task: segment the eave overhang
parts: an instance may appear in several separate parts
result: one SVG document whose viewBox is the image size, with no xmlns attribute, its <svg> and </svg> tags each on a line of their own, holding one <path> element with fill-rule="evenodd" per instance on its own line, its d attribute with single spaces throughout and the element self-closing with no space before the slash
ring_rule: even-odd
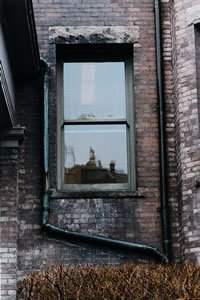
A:
<svg viewBox="0 0 200 300">
<path fill-rule="evenodd" d="M 8 48 L 9 55 L 12 68 L 14 74 L 13 75 L 15 82 L 33 78 L 37 75 L 40 67 L 39 52 L 37 38 L 33 9 L 32 2 L 31 0 L 3 0 L 4 10 L 4 19 L 3 26 L 6 32 Z"/>
<path fill-rule="evenodd" d="M 0 60 L 0 128 L 12 127 L 15 123 L 15 119 L 14 116 L 15 114 L 13 105 L 10 94 L 6 79 L 2 63 Z"/>
<path fill-rule="evenodd" d="M 0 56 L 0 128 L 7 128 L 15 126 L 15 111 L 14 88 L 10 87 L 11 77 L 15 85 L 20 85 L 26 81 L 34 79 L 38 74 L 40 67 L 40 60 L 34 16 L 32 2 L 31 0 L 0 0 L 0 24 L 3 31 L 3 35 L 6 51 L 6 55 L 2 62 Z M 8 79 L 6 72 L 4 74 L 4 68 L 9 63 L 11 74 Z"/>
</svg>

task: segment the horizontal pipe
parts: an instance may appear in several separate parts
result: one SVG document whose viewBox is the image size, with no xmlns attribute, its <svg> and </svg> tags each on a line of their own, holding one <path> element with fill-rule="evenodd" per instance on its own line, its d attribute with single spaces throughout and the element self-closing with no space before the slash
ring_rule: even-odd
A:
<svg viewBox="0 0 200 300">
<path fill-rule="evenodd" d="M 62 236 L 64 238 L 76 240 L 80 241 L 84 243 L 91 243 L 94 245 L 99 245 L 102 247 L 107 247 L 117 249 L 131 250 L 140 252 L 144 252 L 148 254 L 150 254 L 155 257 L 161 262 L 165 263 L 169 263 L 167 257 L 156 248 L 146 245 L 129 242 L 112 239 L 99 236 L 92 235 L 75 232 L 73 232 L 63 229 L 60 228 L 47 223 L 44 227 L 48 233 Z"/>
</svg>

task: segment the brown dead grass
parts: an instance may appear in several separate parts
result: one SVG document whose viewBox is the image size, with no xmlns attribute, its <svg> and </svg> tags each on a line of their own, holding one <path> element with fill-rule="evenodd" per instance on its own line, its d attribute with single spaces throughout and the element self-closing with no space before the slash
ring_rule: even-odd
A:
<svg viewBox="0 0 200 300">
<path fill-rule="evenodd" d="M 18 290 L 18 300 L 43 300 L 92 299 L 142 299 L 147 300 L 151 299 L 156 300 L 174 299 L 185 300 L 200 299 L 200 267 L 196 265 L 185 264 L 180 266 L 174 265 L 143 265 L 125 264 L 119 267 L 113 266 L 102 267 L 100 266 L 75 266 L 77 267 L 58 265 L 49 267 L 47 270 L 42 270 L 37 274 L 28 275 L 21 283 Z"/>
</svg>

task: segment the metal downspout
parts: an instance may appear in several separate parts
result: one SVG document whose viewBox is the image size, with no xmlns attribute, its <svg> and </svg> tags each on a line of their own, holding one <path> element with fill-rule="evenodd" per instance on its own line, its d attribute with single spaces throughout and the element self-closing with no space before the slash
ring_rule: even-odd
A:
<svg viewBox="0 0 200 300">
<path fill-rule="evenodd" d="M 44 58 L 40 57 L 40 60 L 44 68 L 44 78 L 43 87 L 44 93 L 43 98 L 44 96 L 43 109 L 44 114 L 43 125 L 43 173 L 44 171 L 43 178 L 43 193 L 42 222 L 43 227 L 47 224 L 49 215 L 49 198 L 48 194 L 49 190 L 49 181 L 48 160 L 49 151 L 48 147 L 49 145 L 48 132 L 48 94 L 49 80 L 49 76 L 50 66 Z"/>
<path fill-rule="evenodd" d="M 83 234 L 77 232 L 73 232 L 59 228 L 48 223 L 49 213 L 49 182 L 48 159 L 48 151 L 49 153 L 48 146 L 48 82 L 49 78 L 48 77 L 50 67 L 45 59 L 41 58 L 41 63 L 43 64 L 45 72 L 44 77 L 44 128 L 43 130 L 44 134 L 43 138 L 44 148 L 44 182 L 43 201 L 42 224 L 43 228 L 47 231 L 47 233 L 53 234 L 57 236 L 61 236 L 64 238 L 75 239 L 87 243 L 97 244 L 100 246 L 104 246 L 115 249 L 117 248 L 121 249 L 138 251 L 150 254 L 158 258 L 160 262 L 169 263 L 167 256 L 159 251 L 159 249 L 146 245 L 116 240 L 93 235 Z"/>
<path fill-rule="evenodd" d="M 164 99 L 163 78 L 162 57 L 161 34 L 161 21 L 160 4 L 160 0 L 154 0 L 155 12 L 155 20 L 156 42 L 156 52 L 157 74 L 157 87 L 158 93 L 159 115 L 159 129 L 160 135 L 159 139 L 160 145 L 160 172 L 161 206 L 162 232 L 163 238 L 163 249 L 165 254 L 168 259 L 170 259 L 170 252 L 171 248 L 170 244 L 169 221 L 168 193 L 167 180 L 167 160 L 165 138 L 165 133 L 164 104 Z"/>
</svg>

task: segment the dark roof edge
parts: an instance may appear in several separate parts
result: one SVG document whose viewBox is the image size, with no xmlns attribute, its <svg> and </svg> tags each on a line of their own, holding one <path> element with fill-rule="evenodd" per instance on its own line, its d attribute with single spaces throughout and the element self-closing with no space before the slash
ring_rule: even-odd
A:
<svg viewBox="0 0 200 300">
<path fill-rule="evenodd" d="M 28 22 L 30 35 L 30 41 L 32 45 L 32 47 L 31 47 L 34 60 L 35 68 L 35 73 L 37 74 L 40 68 L 40 57 L 38 43 L 36 29 L 35 21 L 34 16 L 34 12 L 33 7 L 32 0 L 25 0 L 27 15 Z"/>
<path fill-rule="evenodd" d="M 22 79 L 33 78 L 38 74 L 40 67 L 40 60 L 36 29 L 34 17 L 33 5 L 31 0 L 3 0 L 4 8 L 5 12 L 4 16 L 5 16 L 6 31 L 8 36 L 8 40 L 9 48 L 11 52 L 10 54 L 13 58 L 11 62 L 15 80 L 19 78 Z"/>
</svg>

